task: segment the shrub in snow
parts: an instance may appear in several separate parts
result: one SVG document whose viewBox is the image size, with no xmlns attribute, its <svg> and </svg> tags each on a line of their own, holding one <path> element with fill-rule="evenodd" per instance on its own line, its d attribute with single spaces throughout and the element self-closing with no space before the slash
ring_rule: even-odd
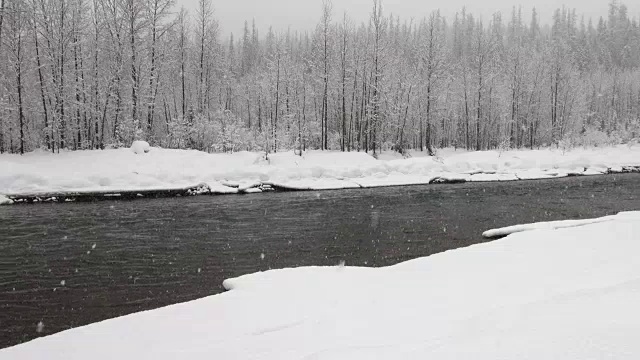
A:
<svg viewBox="0 0 640 360">
<path fill-rule="evenodd" d="M 558 142 L 558 147 L 561 151 L 562 150 L 563 155 L 567 153 L 566 152 L 570 150 L 574 147 L 573 143 L 572 138 L 568 137 L 566 137 L 564 138 Z"/>
<path fill-rule="evenodd" d="M 145 141 L 134 141 L 131 147 L 131 149 L 135 154 L 139 154 L 148 153 L 150 150 L 150 144 Z"/>
<path fill-rule="evenodd" d="M 229 153 L 246 150 L 255 150 L 261 147 L 259 144 L 264 137 L 259 136 L 250 129 L 245 127 L 244 122 L 230 111 L 224 110 L 211 111 L 208 115 L 196 115 L 191 122 L 188 122 L 187 141 L 189 147 L 203 151 L 214 152 L 222 152 Z"/>
<path fill-rule="evenodd" d="M 509 137 L 505 136 L 504 135 L 498 144 L 497 149 L 498 147 L 499 157 L 501 157 L 503 153 L 510 150 L 511 148 L 511 141 Z"/>
<path fill-rule="evenodd" d="M 622 134 L 615 131 L 608 133 L 602 131 L 594 127 L 587 127 L 584 131 L 579 133 L 567 134 L 561 143 L 564 141 L 564 147 L 571 149 L 580 146 L 587 148 L 603 147 L 612 146 L 625 142 L 629 140 L 628 134 Z"/>
<path fill-rule="evenodd" d="M 600 130 L 592 128 L 588 128 L 580 140 L 584 147 L 597 147 L 608 146 L 613 145 L 619 143 L 619 138 L 618 140 L 614 133 L 608 134 Z"/>
</svg>

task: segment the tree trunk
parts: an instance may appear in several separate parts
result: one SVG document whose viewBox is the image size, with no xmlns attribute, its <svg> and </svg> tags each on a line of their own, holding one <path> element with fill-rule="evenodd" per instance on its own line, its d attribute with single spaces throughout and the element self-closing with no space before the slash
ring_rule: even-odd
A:
<svg viewBox="0 0 640 360">
<path fill-rule="evenodd" d="M 50 136 L 49 121 L 45 89 L 44 77 L 43 76 L 41 59 L 40 54 L 40 49 L 38 36 L 37 23 L 36 21 L 33 21 L 34 31 L 34 42 L 36 54 L 36 62 L 38 70 L 38 78 L 40 86 L 40 93 L 43 110 L 45 134 L 45 142 L 48 150 L 50 150 L 52 147 Z M 0 19 L 0 33 L 2 26 L 2 22 Z M 1 43 L 1 37 L 0 39 L 0 45 Z M 4 3 L 4 0 L 1 1 Z"/>
<path fill-rule="evenodd" d="M 23 103 L 23 93 L 22 70 L 22 38 L 21 29 L 18 29 L 17 58 L 16 66 L 17 80 L 18 106 L 19 117 L 20 137 L 20 154 L 23 155 L 25 151 L 25 132 L 24 134 L 25 121 Z"/>
</svg>

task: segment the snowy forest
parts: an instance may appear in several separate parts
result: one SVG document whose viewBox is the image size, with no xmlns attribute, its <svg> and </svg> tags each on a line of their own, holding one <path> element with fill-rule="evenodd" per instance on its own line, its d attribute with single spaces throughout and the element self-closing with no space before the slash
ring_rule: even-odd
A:
<svg viewBox="0 0 640 360">
<path fill-rule="evenodd" d="M 550 19 L 540 19 L 535 10 L 514 8 L 512 12 L 481 19 L 461 9 L 454 17 L 444 18 L 437 10 L 417 20 L 403 19 L 385 12 L 381 0 L 373 0 L 368 22 L 356 23 L 346 14 L 336 14 L 329 0 L 318 1 L 318 22 L 307 31 L 277 31 L 257 28 L 249 18 L 242 34 L 226 35 L 219 29 L 212 0 L 201 0 L 193 14 L 177 7 L 174 0 L 0 0 L 0 152 L 22 153 L 40 148 L 50 151 L 111 148 L 131 145 L 133 140 L 145 140 L 155 146 L 216 152 L 302 150 L 311 149 L 373 152 L 414 149 L 433 153 L 437 148 L 452 147 L 473 150 L 551 147 L 595 146 L 628 142 L 640 134 L 640 25 L 623 4 L 612 1 L 608 13 L 597 19 L 583 18 L 576 9 L 559 8 Z"/>
</svg>

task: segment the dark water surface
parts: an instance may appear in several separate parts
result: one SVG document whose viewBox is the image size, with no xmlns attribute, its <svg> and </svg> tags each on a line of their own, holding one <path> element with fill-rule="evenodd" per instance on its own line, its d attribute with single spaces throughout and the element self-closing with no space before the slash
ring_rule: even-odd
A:
<svg viewBox="0 0 640 360">
<path fill-rule="evenodd" d="M 312 265 L 335 265 L 341 261 L 358 266 L 383 266 L 485 241 L 479 234 L 489 228 L 539 221 L 602 216 L 626 210 L 640 210 L 640 174 L 630 174 L 502 183 L 475 183 L 314 192 L 271 193 L 241 196 L 218 196 L 82 203 L 23 205 L 0 207 L 0 347 L 6 347 L 44 335 L 114 317 L 208 296 L 223 291 L 221 283 L 226 278 L 268 269 Z M 42 333 L 35 331 L 40 320 L 45 325 Z"/>
</svg>

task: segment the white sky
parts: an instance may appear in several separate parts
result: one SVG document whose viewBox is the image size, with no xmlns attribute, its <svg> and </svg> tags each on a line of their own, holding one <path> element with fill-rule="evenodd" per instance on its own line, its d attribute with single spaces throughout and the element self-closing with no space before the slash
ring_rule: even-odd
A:
<svg viewBox="0 0 640 360">
<path fill-rule="evenodd" d="M 464 6 L 473 14 L 488 20 L 495 11 L 502 11 L 505 23 L 510 17 L 512 7 L 522 5 L 524 18 L 528 22 L 531 15 L 531 10 L 535 5 L 543 23 L 549 22 L 554 10 L 564 5 L 570 8 L 576 8 L 578 13 L 596 19 L 600 16 L 606 16 L 609 0 L 565 0 L 561 1 L 547 0 L 448 0 L 441 1 L 426 0 L 383 0 L 383 7 L 385 14 L 397 14 L 403 19 L 420 19 L 431 11 L 439 8 L 444 15 L 451 16 Z M 233 32 L 236 38 L 240 37 L 245 20 L 254 20 L 263 34 L 271 24 L 275 30 L 286 30 L 289 26 L 294 30 L 310 30 L 318 23 L 321 13 L 321 0 L 211 0 L 224 35 Z M 358 23 L 368 19 L 373 0 L 333 0 L 335 21 L 340 21 L 345 10 Z M 623 1 L 629 9 L 629 15 L 633 17 L 640 15 L 640 1 L 636 0 Z M 195 12 L 197 0 L 176 0 L 178 6 L 184 5 L 192 14 Z"/>
</svg>

